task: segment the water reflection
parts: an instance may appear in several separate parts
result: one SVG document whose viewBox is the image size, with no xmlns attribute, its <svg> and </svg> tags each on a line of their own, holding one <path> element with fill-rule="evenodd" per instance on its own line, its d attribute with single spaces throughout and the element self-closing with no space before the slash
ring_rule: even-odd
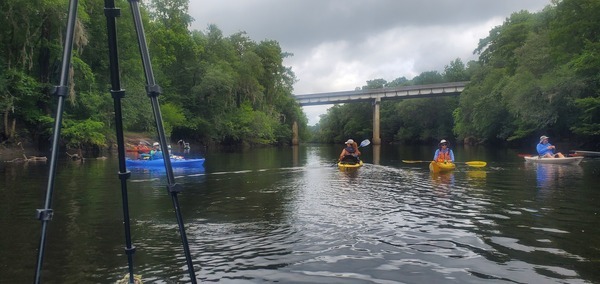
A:
<svg viewBox="0 0 600 284">
<path fill-rule="evenodd" d="M 430 174 L 424 164 L 405 165 L 399 158 L 416 159 L 429 156 L 431 149 L 381 145 L 378 165 L 371 164 L 371 151 L 365 151 L 365 165 L 355 172 L 340 172 L 333 163 L 339 153 L 338 147 L 302 146 L 209 154 L 204 173 L 178 172 L 176 176 L 185 189 L 179 197 L 199 282 L 250 283 L 549 283 L 600 283 L 597 265 L 600 229 L 597 215 L 600 193 L 597 189 L 599 162 L 582 163 L 580 167 L 545 167 L 538 171 L 538 165 L 526 165 L 520 160 L 500 162 L 493 158 L 494 167 L 471 169 L 464 166 L 450 173 Z M 48 260 L 44 283 L 113 283 L 126 272 L 126 260 L 123 250 L 122 214 L 117 172 L 117 160 L 59 164 L 55 200 L 55 216 L 48 242 Z M 165 190 L 164 173 L 142 170 L 133 171 L 129 189 L 133 242 L 138 249 L 135 257 L 136 273 L 142 274 L 144 283 L 189 283 L 171 200 Z M 39 167 L 0 168 L 0 213 L 0 229 L 11 234 L 0 234 L 0 266 L 16 269 L 0 269 L 0 283 L 27 283 L 31 277 L 40 226 L 32 215 L 41 202 L 48 167 Z M 470 147 L 468 160 L 482 160 L 478 149 Z"/>
<path fill-rule="evenodd" d="M 372 145 L 373 149 L 373 164 L 377 165 L 381 164 L 380 163 L 381 145 Z"/>
<path fill-rule="evenodd" d="M 487 177 L 487 171 L 483 169 L 470 169 L 466 171 L 466 176 L 468 179 L 470 184 L 475 185 L 481 186 L 485 185 Z"/>
<path fill-rule="evenodd" d="M 535 166 L 537 187 L 539 188 L 546 189 L 565 187 L 569 186 L 569 183 L 572 178 L 581 176 L 584 173 L 580 165 L 560 164 L 546 164 L 536 163 L 533 165 L 527 165 L 530 166 Z"/>
<path fill-rule="evenodd" d="M 160 167 L 154 168 L 133 167 L 128 169 L 131 173 L 131 182 L 158 181 L 163 181 L 166 183 L 167 178 L 165 169 Z M 184 178 L 201 177 L 205 177 L 205 169 L 202 165 L 198 167 L 191 167 L 187 168 L 179 167 L 173 167 L 172 170 L 176 180 Z"/>
<path fill-rule="evenodd" d="M 357 178 L 360 170 L 360 168 L 346 168 L 338 167 L 341 174 L 341 177 L 352 178 Z"/>
<path fill-rule="evenodd" d="M 466 175 L 471 179 L 475 180 L 480 179 L 485 179 L 487 176 L 487 172 L 484 170 L 468 170 L 467 172 L 466 170 Z"/>
<path fill-rule="evenodd" d="M 293 158 L 293 166 L 296 167 L 299 165 L 299 147 L 298 145 L 294 145 L 292 146 Z"/>
<path fill-rule="evenodd" d="M 432 187 L 436 195 L 441 196 L 447 196 L 450 192 L 452 188 L 455 184 L 455 175 L 453 171 L 449 171 L 451 172 L 430 173 L 432 183 Z"/>
</svg>

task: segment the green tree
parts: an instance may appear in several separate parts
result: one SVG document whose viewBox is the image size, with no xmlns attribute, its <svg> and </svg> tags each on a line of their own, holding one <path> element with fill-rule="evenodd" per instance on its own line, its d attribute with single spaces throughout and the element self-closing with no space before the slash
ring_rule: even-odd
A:
<svg viewBox="0 0 600 284">
<path fill-rule="evenodd" d="M 468 81 L 470 77 L 469 73 L 464 64 L 460 58 L 457 58 L 448 65 L 445 66 L 443 76 L 445 81 L 450 82 Z"/>
<path fill-rule="evenodd" d="M 68 147 L 80 149 L 87 146 L 97 146 L 101 147 L 106 146 L 106 137 L 103 132 L 105 128 L 102 122 L 94 121 L 89 119 L 81 121 L 65 119 L 63 125 L 62 135 Z"/>
<path fill-rule="evenodd" d="M 66 5 L 66 1 L 44 1 L 40 3 L 20 0 L 12 0 L 0 2 L 0 25 L 4 28 L 0 29 L 0 49 L 3 51 L 0 56 L 0 100 L 0 110 L 3 115 L 3 120 L 0 141 L 7 139 L 11 141 L 16 138 L 18 132 L 27 133 L 38 139 L 37 135 L 45 131 L 40 128 L 40 121 L 45 120 L 49 105 L 49 96 L 43 93 L 48 87 L 47 83 L 50 77 L 50 57 L 58 45 L 56 39 L 60 37 L 60 30 L 58 26 L 64 18 L 59 7 Z"/>
<path fill-rule="evenodd" d="M 575 101 L 577 106 L 581 111 L 579 118 L 581 122 L 572 127 L 573 132 L 579 135 L 593 138 L 597 142 L 600 136 L 600 97 L 587 97 L 589 98 L 578 99 Z"/>
<path fill-rule="evenodd" d="M 480 40 L 475 52 L 481 55 L 479 58 L 484 64 L 489 64 L 497 68 L 506 68 L 509 73 L 515 70 L 517 65 L 514 55 L 515 49 L 523 45 L 527 38 L 531 30 L 532 22 L 532 14 L 527 11 L 522 11 L 514 13 L 500 26 L 495 27 L 489 32 L 489 36 Z"/>
</svg>

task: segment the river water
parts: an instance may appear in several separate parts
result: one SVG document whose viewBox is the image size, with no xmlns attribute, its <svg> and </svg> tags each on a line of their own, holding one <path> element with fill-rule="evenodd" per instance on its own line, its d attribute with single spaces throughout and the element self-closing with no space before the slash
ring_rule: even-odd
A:
<svg viewBox="0 0 600 284">
<path fill-rule="evenodd" d="M 579 165 L 538 165 L 526 163 L 512 149 L 458 148 L 454 150 L 458 161 L 480 160 L 488 163 L 484 169 L 472 168 L 460 162 L 453 173 L 431 175 L 425 163 L 406 164 L 401 160 L 429 160 L 434 153 L 430 147 L 370 146 L 363 149 L 364 166 L 356 171 L 342 172 L 333 164 L 342 147 L 302 145 L 298 147 L 269 148 L 226 152 L 208 152 L 204 169 L 175 170 L 176 180 L 184 189 L 178 196 L 198 282 L 251 283 L 600 283 L 600 159 L 585 158 Z M 127 273 L 121 194 L 116 156 L 105 160 L 86 160 L 82 163 L 62 159 L 58 165 L 53 201 L 54 217 L 49 224 L 42 283 L 113 283 Z M 166 179 L 162 170 L 131 169 L 132 175 L 128 182 L 128 190 L 133 242 L 137 249 L 133 257 L 135 273 L 141 275 L 145 283 L 186 283 L 189 277 L 172 202 L 166 190 Z M 35 217 L 36 209 L 43 208 L 49 163 L 0 163 L 0 283 L 32 283 L 42 224 Z"/>
</svg>

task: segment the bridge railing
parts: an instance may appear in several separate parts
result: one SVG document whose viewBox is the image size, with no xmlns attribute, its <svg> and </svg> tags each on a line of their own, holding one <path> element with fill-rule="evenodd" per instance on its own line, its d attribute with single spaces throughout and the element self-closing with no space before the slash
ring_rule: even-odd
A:
<svg viewBox="0 0 600 284">
<path fill-rule="evenodd" d="M 469 82 L 463 81 L 461 82 L 454 82 L 434 84 L 422 85 L 404 86 L 393 88 L 373 89 L 323 93 L 299 95 L 294 96 L 301 106 L 331 104 L 355 102 L 366 101 L 389 99 L 423 98 L 428 97 L 455 96 L 459 95 L 464 89 Z"/>
</svg>

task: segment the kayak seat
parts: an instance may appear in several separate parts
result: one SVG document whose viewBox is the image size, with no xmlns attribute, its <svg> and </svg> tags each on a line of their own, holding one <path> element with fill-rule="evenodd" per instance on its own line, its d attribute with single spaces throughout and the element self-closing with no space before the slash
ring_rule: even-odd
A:
<svg viewBox="0 0 600 284">
<path fill-rule="evenodd" d="M 360 162 L 359 158 L 351 155 L 345 155 L 340 161 L 341 164 L 358 164 Z"/>
</svg>

